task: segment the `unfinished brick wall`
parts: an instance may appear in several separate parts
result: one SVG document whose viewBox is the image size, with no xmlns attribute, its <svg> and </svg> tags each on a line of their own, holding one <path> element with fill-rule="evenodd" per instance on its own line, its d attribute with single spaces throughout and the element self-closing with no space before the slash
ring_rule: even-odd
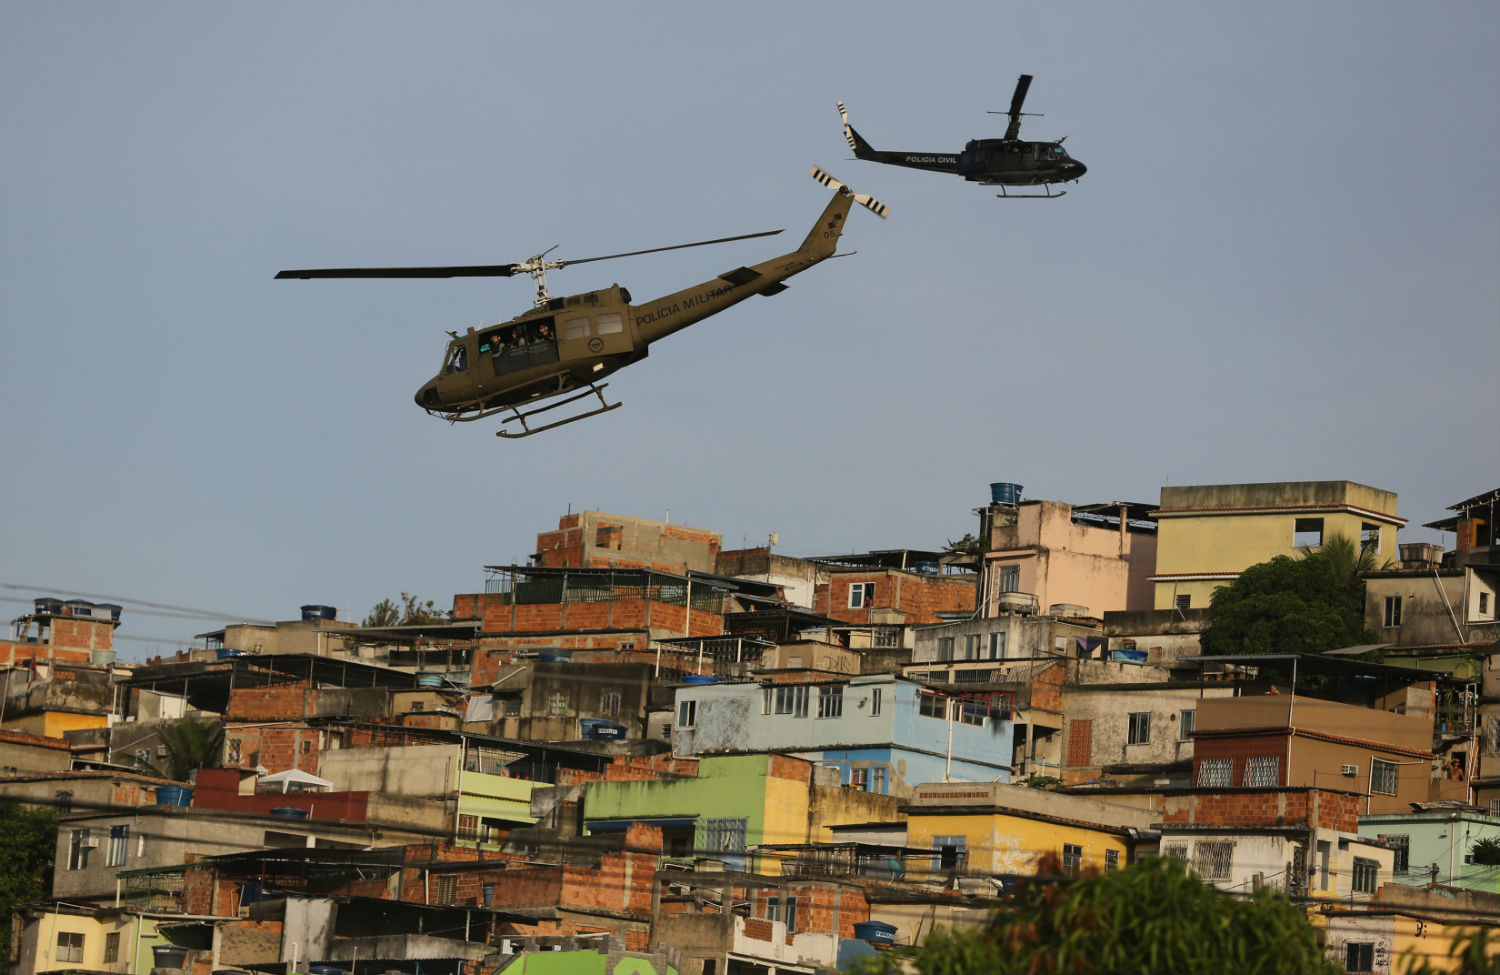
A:
<svg viewBox="0 0 1500 975">
<path fill-rule="evenodd" d="M 226 718 L 232 721 L 267 721 L 299 719 L 315 712 L 318 691 L 306 680 L 263 687 L 235 687 L 230 692 Z"/>
<path fill-rule="evenodd" d="M 940 621 L 936 614 L 941 611 L 972 611 L 976 603 L 976 584 L 973 579 L 927 575 L 891 570 L 840 573 L 833 576 L 829 583 L 817 586 L 814 595 L 813 611 L 845 622 L 859 624 L 869 623 L 871 609 L 895 609 L 905 613 L 907 623 L 930 623 Z M 874 592 L 859 608 L 849 607 L 850 586 L 874 583 Z"/>
<path fill-rule="evenodd" d="M 265 725 L 230 722 L 226 726 L 226 767 L 250 769 L 262 766 L 273 773 L 294 768 L 316 774 L 321 747 L 321 732 L 301 724 Z"/>
<path fill-rule="evenodd" d="M 1248 827 L 1311 825 L 1357 833 L 1361 795 L 1319 790 L 1245 789 L 1219 792 L 1200 792 L 1188 795 L 1166 797 L 1162 811 L 1163 823 Z"/>
</svg>

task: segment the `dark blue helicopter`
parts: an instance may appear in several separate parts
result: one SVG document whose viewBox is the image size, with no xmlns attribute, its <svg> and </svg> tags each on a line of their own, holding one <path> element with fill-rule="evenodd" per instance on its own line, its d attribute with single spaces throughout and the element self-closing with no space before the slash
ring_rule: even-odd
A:
<svg viewBox="0 0 1500 975">
<path fill-rule="evenodd" d="M 1032 80 L 1032 75 L 1024 74 L 1019 78 L 1009 111 L 1004 113 L 1011 119 L 1003 138 L 970 140 L 961 153 L 894 151 L 877 150 L 851 127 L 843 102 L 837 103 L 844 125 L 845 136 L 858 159 L 906 167 L 960 175 L 967 180 L 1002 187 L 1001 198 L 1053 198 L 1066 195 L 1066 191 L 1051 193 L 1049 185 L 1078 180 L 1087 171 L 1083 163 L 1071 157 L 1062 145 L 1063 140 L 1044 142 L 1019 140 L 1020 120 L 1023 115 L 1021 108 Z M 1007 186 L 1042 186 L 1045 194 L 1018 194 L 1006 192 Z"/>
</svg>

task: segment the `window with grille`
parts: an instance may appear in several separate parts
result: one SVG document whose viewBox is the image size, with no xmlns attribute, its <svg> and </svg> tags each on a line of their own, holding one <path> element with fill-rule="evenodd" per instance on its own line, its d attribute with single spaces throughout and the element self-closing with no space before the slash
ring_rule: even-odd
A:
<svg viewBox="0 0 1500 975">
<path fill-rule="evenodd" d="M 1075 873 L 1082 864 L 1082 849 L 1080 845 L 1070 844 L 1064 844 L 1062 848 L 1062 864 L 1064 872 L 1070 874 Z"/>
<path fill-rule="evenodd" d="M 873 636 L 873 646 L 881 649 L 894 648 L 901 646 L 901 630 L 894 628 L 887 627 L 875 629 Z"/>
<path fill-rule="evenodd" d="M 1243 784 L 1247 787 L 1270 787 L 1279 785 L 1279 756 L 1259 756 L 1250 758 L 1246 761 Z"/>
<path fill-rule="evenodd" d="M 703 835 L 704 851 L 706 855 L 722 853 L 746 853 L 747 818 L 712 818 L 703 820 Z"/>
<path fill-rule="evenodd" d="M 599 708 L 602 715 L 613 717 L 619 714 L 621 703 L 621 696 L 619 692 L 610 691 L 601 694 Z"/>
<path fill-rule="evenodd" d="M 550 716 L 559 716 L 566 715 L 568 708 L 568 700 L 566 695 L 561 693 L 553 693 L 549 699 L 548 712 Z"/>
<path fill-rule="evenodd" d="M 1398 767 L 1396 763 L 1375 758 L 1372 763 L 1370 788 L 1372 792 L 1388 795 L 1397 795 L 1397 785 Z"/>
<path fill-rule="evenodd" d="M 1198 842 L 1195 848 L 1194 867 L 1198 874 L 1205 880 L 1225 880 L 1230 879 L 1233 850 L 1233 843 L 1225 841 Z"/>
<path fill-rule="evenodd" d="M 1170 858 L 1185 861 L 1187 857 L 1187 848 L 1185 843 L 1171 843 L 1164 845 L 1161 849 L 1161 855 Z"/>
<path fill-rule="evenodd" d="M 1205 788 L 1222 788 L 1231 786 L 1233 765 L 1232 759 L 1224 758 L 1202 759 L 1198 766 L 1198 777 L 1197 786 Z"/>
<path fill-rule="evenodd" d="M 1397 874 L 1403 874 L 1409 871 L 1410 838 L 1408 834 L 1389 834 L 1384 837 L 1386 844 L 1392 848 L 1394 853 L 1393 864 L 1393 871 Z"/>
<path fill-rule="evenodd" d="M 480 832 L 478 815 L 458 815 L 457 834 L 460 839 L 477 840 Z"/>
<path fill-rule="evenodd" d="M 1150 743 L 1150 712 L 1135 712 L 1128 715 L 1128 725 L 1127 744 L 1133 745 Z"/>
<path fill-rule="evenodd" d="M 81 962 L 83 958 L 84 934 L 79 932 L 59 932 L 57 938 L 57 946 L 54 960 L 65 962 Z"/>
<path fill-rule="evenodd" d="M 437 885 L 436 902 L 441 905 L 450 905 L 454 903 L 456 891 L 456 876 L 449 875 L 439 877 Z"/>
<path fill-rule="evenodd" d="M 1352 889 L 1354 893 L 1374 894 L 1376 887 L 1379 865 L 1377 860 L 1355 857 L 1353 863 Z"/>
</svg>

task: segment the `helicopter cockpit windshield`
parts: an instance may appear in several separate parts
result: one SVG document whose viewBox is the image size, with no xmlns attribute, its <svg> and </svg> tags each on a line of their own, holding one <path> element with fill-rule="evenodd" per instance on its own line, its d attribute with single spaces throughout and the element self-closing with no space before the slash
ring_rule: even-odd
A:
<svg viewBox="0 0 1500 975">
<path fill-rule="evenodd" d="M 1038 147 L 1039 158 L 1057 161 L 1065 161 L 1071 159 L 1064 147 L 1060 144 L 1044 144 Z"/>
<path fill-rule="evenodd" d="M 461 343 L 455 343 L 450 350 L 447 362 L 443 371 L 448 374 L 467 371 L 467 356 L 465 346 Z"/>
</svg>

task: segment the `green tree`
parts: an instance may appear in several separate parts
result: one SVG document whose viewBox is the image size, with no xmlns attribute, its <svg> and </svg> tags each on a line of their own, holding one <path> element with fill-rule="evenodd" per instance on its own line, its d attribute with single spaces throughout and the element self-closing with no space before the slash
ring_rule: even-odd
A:
<svg viewBox="0 0 1500 975">
<path fill-rule="evenodd" d="M 448 613 L 437 608 L 433 600 L 421 601 L 418 597 L 402 591 L 399 604 L 389 599 L 384 599 L 375 605 L 362 624 L 367 627 L 385 627 L 399 625 L 425 625 L 447 621 L 449 617 Z"/>
<path fill-rule="evenodd" d="M 877 970 L 925 973 L 1025 973 L 1031 975 L 1065 973 L 1338 973 L 1344 970 L 1327 957 L 1317 934 L 1302 911 L 1281 894 L 1267 887 L 1243 897 L 1224 894 L 1202 882 L 1174 857 L 1151 858 L 1120 870 L 1089 873 L 1075 880 L 1026 880 L 979 932 L 935 931 L 921 946 L 884 952 L 876 961 Z M 1061 872 L 1058 858 L 1049 856 L 1040 866 L 1044 876 Z"/>
<path fill-rule="evenodd" d="M 6 920 L 0 927 L 0 967 L 5 966 L 9 953 L 12 931 L 10 921 L 12 911 L 17 907 L 40 900 L 51 890 L 53 859 L 57 841 L 58 819 L 55 810 L 27 807 L 11 802 L 0 802 L 0 916 Z"/>
<path fill-rule="evenodd" d="M 158 739 L 167 752 L 164 758 L 155 763 L 138 758 L 135 763 L 144 771 L 162 778 L 183 782 L 187 781 L 191 772 L 200 768 L 216 768 L 222 765 L 224 734 L 223 724 L 214 719 L 189 716 L 171 724 L 163 724 L 157 734 Z"/>
<path fill-rule="evenodd" d="M 1481 865 L 1500 865 L 1500 838 L 1492 837 L 1487 837 L 1475 841 L 1470 848 L 1471 863 Z"/>
<path fill-rule="evenodd" d="M 1375 642 L 1378 636 L 1364 625 L 1364 584 L 1354 571 L 1321 550 L 1309 552 L 1297 560 L 1283 555 L 1245 569 L 1235 581 L 1216 590 L 1211 599 L 1210 622 L 1200 638 L 1205 655 L 1248 653 L 1321 653 L 1342 647 Z"/>
<path fill-rule="evenodd" d="M 391 600 L 387 597 L 375 605 L 361 624 L 365 627 L 387 627 L 397 625 L 400 620 L 400 608 Z"/>
</svg>

